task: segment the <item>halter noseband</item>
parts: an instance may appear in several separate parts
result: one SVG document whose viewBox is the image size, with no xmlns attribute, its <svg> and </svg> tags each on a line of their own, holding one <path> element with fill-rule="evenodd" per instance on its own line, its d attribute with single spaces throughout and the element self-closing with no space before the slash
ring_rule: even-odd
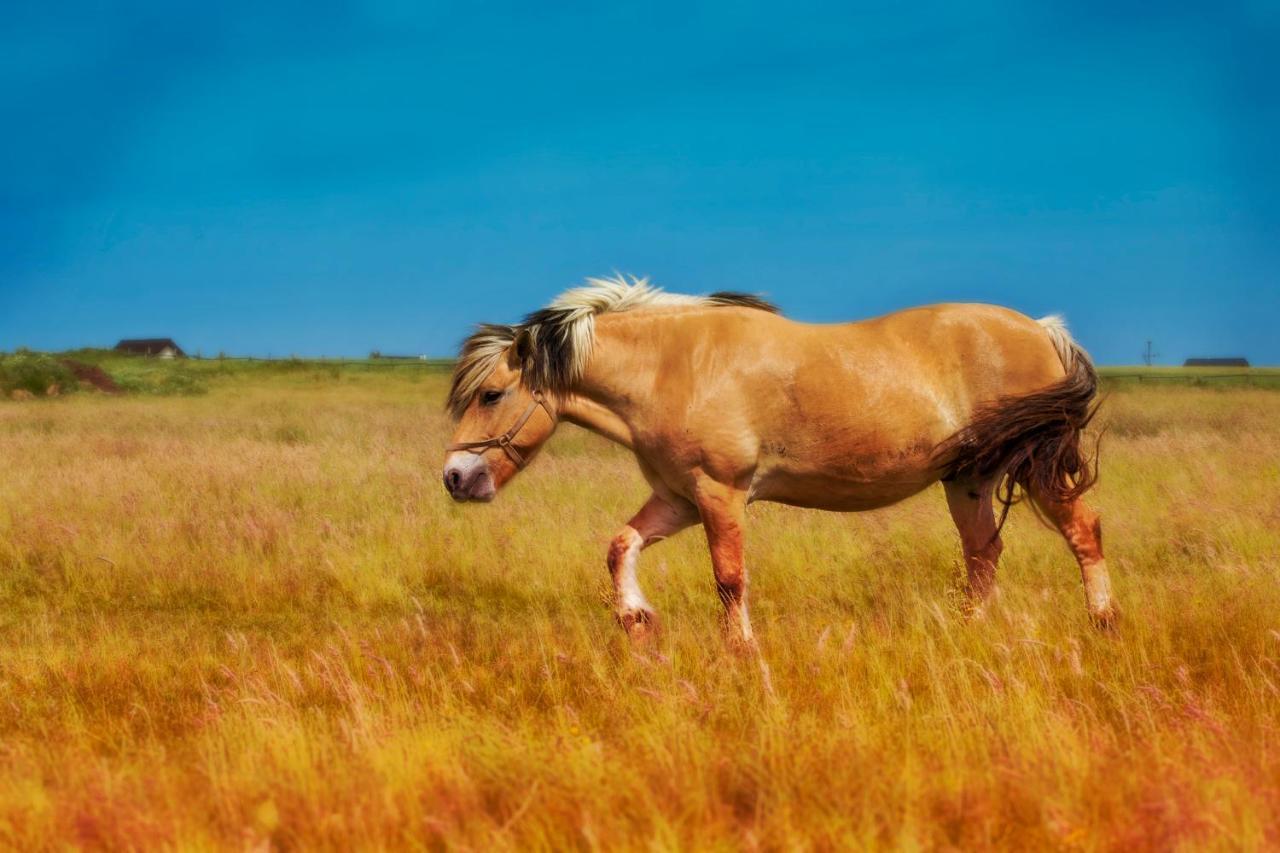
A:
<svg viewBox="0 0 1280 853">
<path fill-rule="evenodd" d="M 521 470 L 527 462 L 513 444 L 514 439 L 530 418 L 536 409 L 541 406 L 554 424 L 557 419 L 540 391 L 533 391 L 533 401 L 513 426 L 500 436 L 483 440 L 450 444 L 447 449 L 449 452 L 461 450 L 479 454 L 494 447 L 500 447 Z"/>
</svg>

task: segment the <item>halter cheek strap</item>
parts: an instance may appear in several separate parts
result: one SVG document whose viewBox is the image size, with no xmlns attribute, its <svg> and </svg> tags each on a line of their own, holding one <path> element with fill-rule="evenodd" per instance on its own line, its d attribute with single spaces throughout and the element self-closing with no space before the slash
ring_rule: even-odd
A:
<svg viewBox="0 0 1280 853">
<path fill-rule="evenodd" d="M 512 442 L 540 405 L 555 424 L 556 419 L 554 414 L 540 391 L 533 391 L 533 401 L 513 426 L 500 436 L 483 440 L 450 444 L 447 449 L 449 452 L 461 450 L 480 454 L 494 447 L 500 447 L 520 470 L 527 464 L 527 460 L 522 456 Z"/>
</svg>

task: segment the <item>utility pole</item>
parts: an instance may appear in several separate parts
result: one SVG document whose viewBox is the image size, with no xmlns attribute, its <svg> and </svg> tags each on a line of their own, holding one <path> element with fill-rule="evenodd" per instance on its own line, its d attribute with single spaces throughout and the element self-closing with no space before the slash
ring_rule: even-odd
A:
<svg viewBox="0 0 1280 853">
<path fill-rule="evenodd" d="M 1160 354 L 1153 351 L 1153 343 L 1151 340 L 1147 340 L 1145 349 L 1142 355 L 1143 362 L 1148 367 L 1152 366 L 1154 358 L 1158 357 Z"/>
</svg>

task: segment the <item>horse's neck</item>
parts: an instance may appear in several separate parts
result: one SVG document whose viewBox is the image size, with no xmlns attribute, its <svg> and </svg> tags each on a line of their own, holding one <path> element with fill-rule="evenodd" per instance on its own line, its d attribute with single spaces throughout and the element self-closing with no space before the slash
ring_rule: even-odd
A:
<svg viewBox="0 0 1280 853">
<path fill-rule="evenodd" d="M 626 324 L 617 322 L 603 323 L 597 321 L 594 347 L 588 368 L 573 389 L 562 397 L 560 412 L 562 418 L 632 448 L 632 434 L 629 422 L 637 406 L 644 406 L 647 402 L 636 395 L 636 378 L 653 375 L 660 354 L 654 340 L 645 340 Z"/>
<path fill-rule="evenodd" d="M 577 393 L 567 393 L 560 398 L 559 415 L 561 419 L 589 430 L 629 448 L 633 446 L 632 433 L 625 420 L 605 406 L 587 397 Z"/>
</svg>

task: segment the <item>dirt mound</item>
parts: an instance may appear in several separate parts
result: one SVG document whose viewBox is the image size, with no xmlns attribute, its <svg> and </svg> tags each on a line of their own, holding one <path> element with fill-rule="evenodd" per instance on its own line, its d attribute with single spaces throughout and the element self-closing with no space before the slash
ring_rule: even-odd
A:
<svg viewBox="0 0 1280 853">
<path fill-rule="evenodd" d="M 99 366 L 76 361 L 72 359 L 60 359 L 61 363 L 75 376 L 78 381 L 89 384 L 94 388 L 107 393 L 120 393 L 121 389 L 110 375 Z"/>
</svg>

